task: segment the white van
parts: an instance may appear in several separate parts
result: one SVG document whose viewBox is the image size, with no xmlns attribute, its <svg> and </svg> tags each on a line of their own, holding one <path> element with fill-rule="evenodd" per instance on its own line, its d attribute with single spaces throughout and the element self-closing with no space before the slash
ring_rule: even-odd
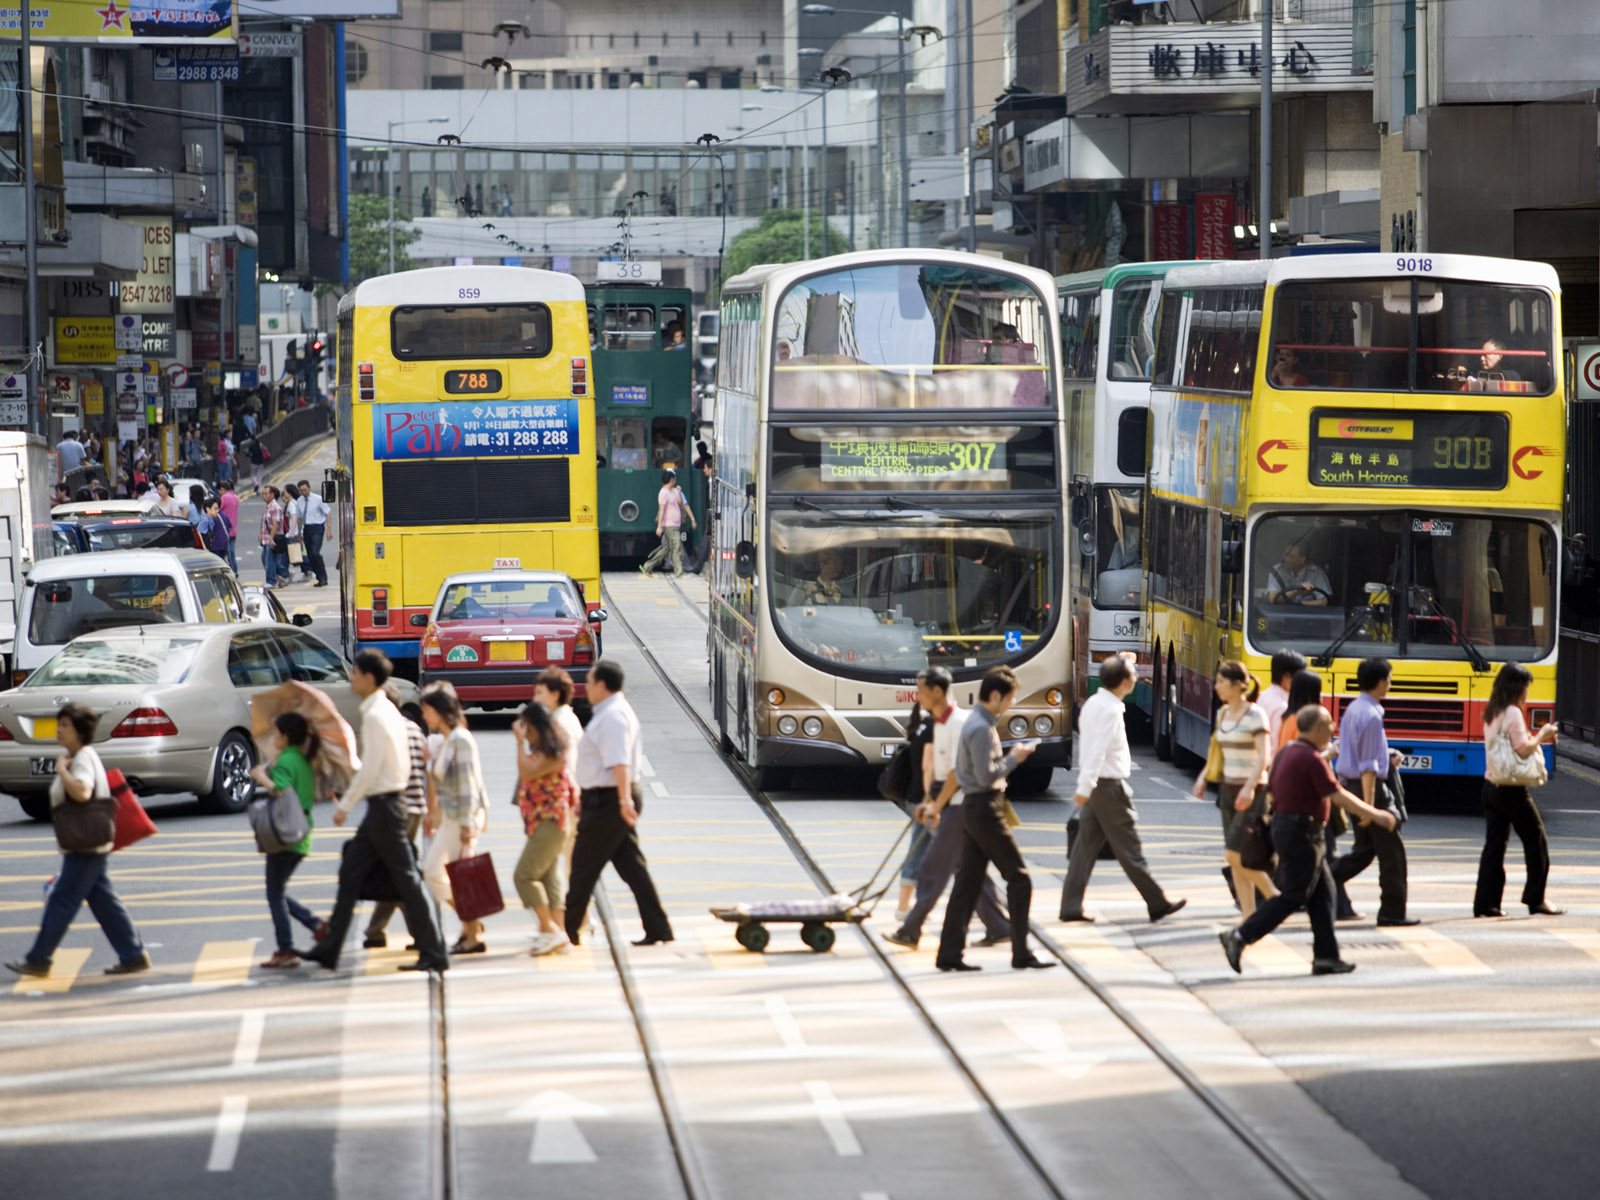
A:
<svg viewBox="0 0 1600 1200">
<path fill-rule="evenodd" d="M 205 551 L 130 550 L 68 556 L 37 563 L 28 574 L 18 618 L 11 686 L 18 686 L 65 644 L 82 633 L 124 626 L 175 623 L 227 623 L 245 620 L 245 601 L 237 580 L 225 561 Z"/>
</svg>

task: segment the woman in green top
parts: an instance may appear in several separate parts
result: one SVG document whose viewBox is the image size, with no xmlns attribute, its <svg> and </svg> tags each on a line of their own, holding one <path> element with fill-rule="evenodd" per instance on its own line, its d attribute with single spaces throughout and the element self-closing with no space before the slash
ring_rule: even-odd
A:
<svg viewBox="0 0 1600 1200">
<path fill-rule="evenodd" d="M 260 965 L 265 968 L 286 969 L 298 967 L 301 959 L 293 952 L 290 917 L 297 920 L 321 940 L 327 930 L 327 924 L 286 892 L 288 880 L 310 851 L 311 832 L 293 846 L 266 856 L 266 891 L 276 939 L 276 952 Z M 275 721 L 278 754 L 270 769 L 257 764 L 250 772 L 258 785 L 275 795 L 285 788 L 292 787 L 299 798 L 310 826 L 315 795 L 315 776 L 310 761 L 320 749 L 319 740 L 304 717 L 294 711 L 278 715 Z"/>
</svg>

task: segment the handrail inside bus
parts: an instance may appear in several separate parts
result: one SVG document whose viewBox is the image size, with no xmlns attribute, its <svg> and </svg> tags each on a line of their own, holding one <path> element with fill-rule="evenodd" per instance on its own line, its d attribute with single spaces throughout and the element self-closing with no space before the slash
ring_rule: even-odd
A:
<svg viewBox="0 0 1600 1200">
<path fill-rule="evenodd" d="M 1374 346 L 1343 344 L 1303 344 L 1275 342 L 1272 348 L 1312 352 L 1347 351 L 1409 353 L 1409 347 Z M 1550 353 L 1548 349 L 1519 350 L 1501 349 L 1487 351 L 1481 346 L 1465 348 L 1419 346 L 1416 350 L 1420 353 L 1474 355 L 1490 353 L 1505 357 L 1531 357 L 1548 358 Z"/>
<path fill-rule="evenodd" d="M 1018 372 L 1044 372 L 1048 370 L 1047 365 L 1038 363 L 994 364 L 975 363 L 971 364 L 873 364 L 867 363 L 815 364 L 787 362 L 774 365 L 773 370 L 779 372 L 822 371 L 853 371 L 868 370 L 913 373 L 920 371 L 976 371 L 999 370 Z M 1471 353 L 1483 353 L 1480 347 Z"/>
</svg>

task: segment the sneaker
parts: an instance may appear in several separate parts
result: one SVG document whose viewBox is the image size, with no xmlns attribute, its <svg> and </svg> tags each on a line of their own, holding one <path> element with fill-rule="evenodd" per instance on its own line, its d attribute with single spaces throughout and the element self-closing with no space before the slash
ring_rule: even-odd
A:
<svg viewBox="0 0 1600 1200">
<path fill-rule="evenodd" d="M 910 915 L 910 908 L 900 907 L 895 912 L 895 917 L 897 921 L 902 922 Z"/>
<path fill-rule="evenodd" d="M 540 932 L 534 939 L 529 952 L 530 956 L 539 957 L 554 953 L 565 953 L 570 951 L 571 945 L 565 934 L 558 933 Z"/>
<path fill-rule="evenodd" d="M 268 959 L 258 965 L 263 969 L 298 969 L 301 959 L 291 951 L 277 951 Z"/>
<path fill-rule="evenodd" d="M 884 941 L 913 951 L 917 949 L 920 939 L 907 937 L 898 930 L 895 930 L 881 935 Z"/>
</svg>

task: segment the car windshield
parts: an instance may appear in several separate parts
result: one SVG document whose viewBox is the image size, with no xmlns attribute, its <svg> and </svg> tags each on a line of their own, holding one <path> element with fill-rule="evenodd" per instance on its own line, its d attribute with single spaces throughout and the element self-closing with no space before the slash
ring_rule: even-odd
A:
<svg viewBox="0 0 1600 1200">
<path fill-rule="evenodd" d="M 503 579 L 448 584 L 439 606 L 437 620 L 448 621 L 491 619 L 501 621 L 517 618 L 582 618 L 585 607 L 573 586 L 565 580 Z"/>
<path fill-rule="evenodd" d="M 164 574 L 92 575 L 37 583 L 29 626 L 29 640 L 36 645 L 59 645 L 83 633 L 125 626 L 183 622 L 184 618 L 176 579 Z"/>
<path fill-rule="evenodd" d="M 943 514 L 909 506 L 901 516 L 883 518 L 811 509 L 771 515 L 771 595 L 775 621 L 786 640 L 801 654 L 834 672 L 866 678 L 888 675 L 901 679 L 933 664 L 967 672 L 1027 657 L 1053 626 L 1057 609 L 1061 522 L 1047 509 L 1012 509 L 1002 517 L 991 511 Z"/>
<path fill-rule="evenodd" d="M 772 405 L 775 409 L 1042 409 L 1052 407 L 1050 311 L 1034 288 L 1019 276 L 962 267 L 913 262 L 870 266 L 812 277 L 792 285 L 779 301 L 774 325 Z"/>
<path fill-rule="evenodd" d="M 77 685 L 150 685 L 180 683 L 186 678 L 203 643 L 201 639 L 168 637 L 158 634 L 86 640 L 65 646 L 24 682 L 23 688 L 41 688 Z"/>
<path fill-rule="evenodd" d="M 1383 656 L 1455 660 L 1480 656 L 1497 662 L 1542 660 L 1552 649 L 1555 630 L 1554 537 L 1548 525 L 1532 520 L 1402 509 L 1371 513 L 1274 515 L 1261 520 L 1254 529 L 1250 566 L 1251 632 L 1256 648 L 1264 652 L 1288 647 L 1316 657 L 1343 637 L 1341 654 L 1354 657 Z"/>
<path fill-rule="evenodd" d="M 193 528 L 190 524 L 149 523 L 130 520 L 125 523 L 115 523 L 90 528 L 89 535 L 92 550 L 99 551 L 130 549 L 163 548 L 190 550 L 197 548 Z"/>
</svg>

